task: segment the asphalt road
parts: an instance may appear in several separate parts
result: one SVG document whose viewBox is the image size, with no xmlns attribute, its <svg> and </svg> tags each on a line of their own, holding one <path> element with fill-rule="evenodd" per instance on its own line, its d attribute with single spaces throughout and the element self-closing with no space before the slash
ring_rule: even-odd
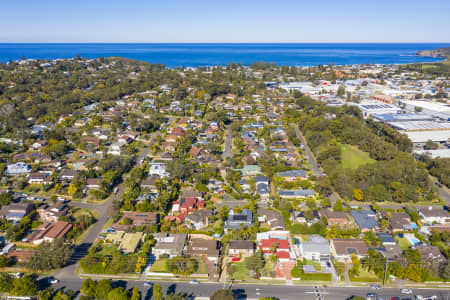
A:
<svg viewBox="0 0 450 300">
<path fill-rule="evenodd" d="M 239 299 L 256 299 L 273 296 L 282 299 L 311 299 L 315 300 L 320 299 L 314 286 L 281 285 L 263 284 L 236 284 L 231 286 L 227 285 L 226 288 L 231 288 L 235 295 L 240 295 Z M 401 294 L 400 288 L 385 288 L 378 290 L 374 290 L 368 287 L 327 287 L 317 286 L 322 300 L 342 300 L 354 295 L 366 297 L 368 293 L 375 292 L 381 299 L 388 300 L 392 297 L 409 298 L 414 299 L 415 295 L 429 296 L 434 295 L 438 296 L 438 299 L 445 299 L 450 298 L 450 289 L 413 289 L 413 294 L 407 295 Z M 151 281 L 154 283 L 158 282 L 161 285 L 163 293 L 171 292 L 182 293 L 195 297 L 210 297 L 215 291 L 224 288 L 223 283 L 201 283 L 197 285 L 193 285 L 186 282 L 169 282 L 165 281 L 161 282 L 155 281 Z M 143 281 L 126 281 L 120 280 L 115 282 L 115 285 L 124 287 L 130 289 L 136 286 L 140 289 L 144 299 L 151 299 L 152 291 L 149 287 L 144 287 Z M 68 281 L 61 280 L 54 288 L 64 288 L 74 290 L 79 290 L 83 281 L 81 278 Z"/>
<path fill-rule="evenodd" d="M 439 191 L 440 197 L 448 204 L 446 205 L 450 205 L 450 192 L 445 187 L 441 187 L 440 189 L 439 187 Z"/>
<path fill-rule="evenodd" d="M 72 201 L 71 206 L 79 207 L 97 210 L 99 213 L 99 217 L 97 221 L 85 236 L 80 244 L 76 246 L 74 253 L 67 266 L 61 269 L 54 274 L 54 277 L 63 280 L 68 280 L 77 278 L 76 271 L 79 265 L 79 261 L 82 257 L 86 256 L 91 245 L 94 243 L 98 236 L 102 231 L 107 222 L 113 213 L 113 209 L 112 204 L 115 200 L 120 198 L 124 191 L 124 187 L 122 183 L 117 187 L 117 192 L 106 202 L 99 204 L 91 204 Z M 148 155 L 151 144 L 150 144 L 145 147 L 135 159 L 136 164 Z M 159 132 L 151 134 L 150 140 L 152 140 Z"/>
<path fill-rule="evenodd" d="M 232 157 L 232 138 L 231 129 L 228 127 L 226 132 L 224 150 L 222 156 L 223 160 L 224 160 L 229 157 Z"/>
</svg>

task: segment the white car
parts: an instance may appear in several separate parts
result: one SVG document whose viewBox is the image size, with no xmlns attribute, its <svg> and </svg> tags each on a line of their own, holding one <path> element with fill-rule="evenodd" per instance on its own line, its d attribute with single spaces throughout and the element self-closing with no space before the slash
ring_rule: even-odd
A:
<svg viewBox="0 0 450 300">
<path fill-rule="evenodd" d="M 404 294 L 412 294 L 412 290 L 411 289 L 403 288 L 402 290 L 401 288 L 401 293 Z"/>
<path fill-rule="evenodd" d="M 153 287 L 153 283 L 151 282 L 144 282 L 144 286 L 147 287 L 151 287 L 149 288 Z"/>
<path fill-rule="evenodd" d="M 381 289 L 381 286 L 378 284 L 371 284 L 370 288 L 371 287 L 373 289 Z"/>
<path fill-rule="evenodd" d="M 58 283 L 60 281 L 57 279 L 51 278 L 53 279 L 49 279 L 49 283 L 53 285 Z"/>
<path fill-rule="evenodd" d="M 194 284 L 197 285 L 201 283 L 197 280 L 193 280 L 189 281 L 190 284 Z"/>
</svg>

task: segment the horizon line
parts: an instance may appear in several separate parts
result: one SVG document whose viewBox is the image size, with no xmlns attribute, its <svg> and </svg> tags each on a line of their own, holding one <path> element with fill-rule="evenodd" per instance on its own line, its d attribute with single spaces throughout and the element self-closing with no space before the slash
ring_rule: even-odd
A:
<svg viewBox="0 0 450 300">
<path fill-rule="evenodd" d="M 0 44 L 449 44 L 450 46 L 450 42 L 94 42 L 89 42 L 0 42 Z"/>
</svg>

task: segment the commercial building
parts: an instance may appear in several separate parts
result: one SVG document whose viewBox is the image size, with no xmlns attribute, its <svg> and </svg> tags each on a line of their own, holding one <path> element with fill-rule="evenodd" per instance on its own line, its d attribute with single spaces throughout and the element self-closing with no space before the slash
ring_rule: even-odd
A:
<svg viewBox="0 0 450 300">
<path fill-rule="evenodd" d="M 450 121 L 450 105 L 442 103 L 423 100 L 402 100 L 401 103 L 406 110 L 413 112 L 419 108 L 422 113 L 441 119 L 445 121 Z"/>
</svg>

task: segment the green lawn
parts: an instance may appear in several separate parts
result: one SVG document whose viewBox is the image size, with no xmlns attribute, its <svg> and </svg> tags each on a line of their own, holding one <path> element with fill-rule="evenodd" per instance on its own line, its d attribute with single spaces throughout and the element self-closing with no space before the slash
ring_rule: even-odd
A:
<svg viewBox="0 0 450 300">
<path fill-rule="evenodd" d="M 376 161 L 368 156 L 370 155 L 366 152 L 361 151 L 357 146 L 345 144 L 340 144 L 341 150 L 341 156 L 342 160 L 341 163 L 344 168 L 356 169 L 357 168 L 362 165 L 373 163 Z"/>
<path fill-rule="evenodd" d="M 244 262 L 239 262 L 237 263 L 233 263 L 233 268 L 234 272 L 233 273 L 232 278 L 238 280 L 247 280 L 248 278 L 248 270 Z"/>
<path fill-rule="evenodd" d="M 76 219 L 82 215 L 90 215 L 97 219 L 98 219 L 99 214 L 96 210 L 92 210 L 83 208 L 73 208 L 73 217 Z"/>
<path fill-rule="evenodd" d="M 162 258 L 157 260 L 153 263 L 153 264 L 150 269 L 150 272 L 168 272 L 166 264 L 167 260 L 167 258 Z"/>
<path fill-rule="evenodd" d="M 410 244 L 406 238 L 400 238 L 397 236 L 395 236 L 395 240 L 396 240 L 399 246 L 402 250 L 405 250 L 409 248 L 410 246 Z"/>
<path fill-rule="evenodd" d="M 157 260 L 156 260 L 150 269 L 150 272 L 169 272 L 167 268 L 166 263 L 168 259 L 166 258 L 162 258 Z M 198 262 L 198 268 L 195 274 L 206 274 L 208 273 L 207 268 L 207 266 L 204 261 L 200 258 L 198 258 L 194 259 Z"/>
<path fill-rule="evenodd" d="M 375 274 L 364 269 L 361 269 L 360 272 L 359 276 L 352 278 L 351 276 L 350 279 L 351 281 L 360 282 L 377 282 L 381 281 Z"/>
<path fill-rule="evenodd" d="M 196 272 L 194 273 L 197 274 L 207 274 L 208 272 L 207 266 L 204 261 L 204 260 L 200 258 L 198 258 L 194 259 L 198 262 L 198 267 Z"/>
</svg>

